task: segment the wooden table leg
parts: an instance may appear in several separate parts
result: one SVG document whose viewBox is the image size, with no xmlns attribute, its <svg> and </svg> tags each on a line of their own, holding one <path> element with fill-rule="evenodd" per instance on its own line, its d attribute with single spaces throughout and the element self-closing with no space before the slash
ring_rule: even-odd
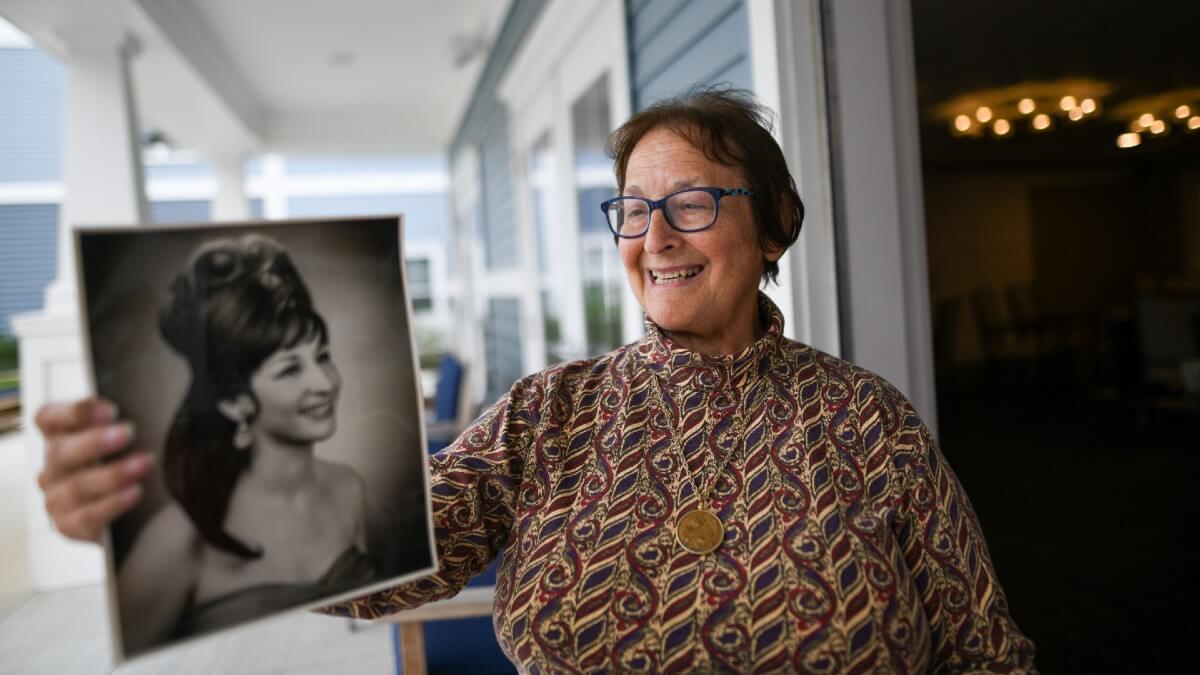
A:
<svg viewBox="0 0 1200 675">
<path fill-rule="evenodd" d="M 404 675 L 427 675 L 427 669 L 422 622 L 407 622 L 398 624 L 402 671 Z"/>
</svg>

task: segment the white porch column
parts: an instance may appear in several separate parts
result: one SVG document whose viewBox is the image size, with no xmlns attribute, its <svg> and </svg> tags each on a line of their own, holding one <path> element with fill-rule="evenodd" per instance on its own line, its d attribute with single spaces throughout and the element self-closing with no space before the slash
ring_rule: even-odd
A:
<svg viewBox="0 0 1200 675">
<path fill-rule="evenodd" d="M 45 311 L 14 317 L 13 328 L 20 341 L 22 410 L 29 486 L 26 513 L 31 574 L 39 591 L 96 581 L 103 576 L 102 558 L 98 547 L 69 542 L 52 528 L 35 479 L 43 464 L 44 445 L 32 419 L 42 403 L 79 398 L 86 390 L 78 310 L 72 225 L 105 224 L 132 224 L 145 221 L 147 212 L 139 138 L 128 62 L 137 46 L 123 35 L 105 35 L 93 25 L 59 32 L 68 48 L 64 61 L 66 73 L 66 97 L 64 171 L 65 194 L 60 211 L 57 278 L 47 287 Z"/>
<path fill-rule="evenodd" d="M 238 154 L 213 157 L 216 176 L 216 194 L 211 207 L 211 220 L 216 221 L 231 221 L 246 220 L 250 218 L 250 208 L 245 186 L 245 156 Z"/>
</svg>

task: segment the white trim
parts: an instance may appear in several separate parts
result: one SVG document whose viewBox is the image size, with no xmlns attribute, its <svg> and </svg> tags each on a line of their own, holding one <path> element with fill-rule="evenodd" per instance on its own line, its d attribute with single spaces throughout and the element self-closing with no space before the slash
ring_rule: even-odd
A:
<svg viewBox="0 0 1200 675">
<path fill-rule="evenodd" d="M 885 5 L 889 52 L 887 62 L 891 79 L 896 150 L 895 171 L 901 232 L 901 265 L 903 270 L 909 374 L 912 396 L 928 428 L 936 435 L 938 426 L 931 312 L 923 195 L 923 173 L 921 159 L 912 18 L 910 1 L 890 2 Z"/>
<path fill-rule="evenodd" d="M 35 204 L 60 203 L 64 199 L 65 191 L 62 182 L 28 182 L 24 183 L 0 183 L 0 205 Z"/>
<path fill-rule="evenodd" d="M 609 186 L 613 184 L 615 180 L 614 174 L 611 166 L 606 165 L 604 166 L 594 166 L 576 167 L 574 170 L 574 179 L 578 188 L 589 188 Z"/>
<path fill-rule="evenodd" d="M 251 187 L 247 190 L 250 195 L 261 194 L 263 202 L 262 216 L 267 219 L 286 219 L 288 215 L 288 196 L 286 188 L 286 162 L 282 155 L 271 153 L 261 157 L 261 171 L 259 176 L 251 180 Z"/>
<path fill-rule="evenodd" d="M 0 48 L 33 48 L 34 44 L 32 39 L 18 28 L 0 16 Z"/>
<path fill-rule="evenodd" d="M 828 4 L 831 32 L 830 74 L 835 164 L 837 169 L 838 245 L 841 254 L 845 327 L 848 356 L 860 365 L 881 374 L 909 397 L 928 427 L 936 433 L 937 420 L 924 229 L 910 6 L 908 0 L 886 2 L 848 1 Z"/>
<path fill-rule="evenodd" d="M 486 392 L 487 357 L 483 342 L 482 326 L 487 304 L 481 299 L 479 273 L 483 256 L 477 237 L 475 218 L 482 194 L 479 153 L 475 146 L 468 145 L 461 148 L 451 159 L 453 229 L 454 233 L 452 255 L 456 256 L 458 277 L 462 285 L 453 317 L 453 325 L 472 328 L 456 330 L 451 336 L 451 351 L 467 364 L 467 378 L 472 402 L 483 402 Z"/>
<path fill-rule="evenodd" d="M 252 177 L 247 180 L 247 192 L 253 195 L 264 195 L 273 189 L 278 189 L 288 197 L 326 197 L 423 194 L 443 192 L 449 190 L 450 180 L 446 172 L 364 172 L 277 176 L 268 174 L 264 161 L 264 169 L 261 176 Z"/>
<path fill-rule="evenodd" d="M 253 197 L 265 197 L 273 189 L 281 190 L 284 199 L 295 197 L 330 197 L 411 195 L 447 192 L 450 178 L 443 172 L 400 173 L 396 172 L 320 174 L 287 177 L 281 180 L 264 170 L 263 175 L 249 178 L 246 182 L 246 192 Z M 147 181 L 147 196 L 153 201 L 211 200 L 216 196 L 217 183 L 214 177 L 196 177 L 192 178 L 154 178 Z M 6 183 L 0 182 L 0 204 L 24 204 L 61 203 L 66 192 L 61 182 L 34 182 Z"/>
<path fill-rule="evenodd" d="M 785 136 L 781 121 L 782 116 L 780 70 L 780 54 L 777 48 L 777 24 L 774 0 L 746 0 L 752 79 L 752 86 L 760 103 L 776 113 L 777 122 L 773 129 L 773 136 L 782 146 Z M 804 335 L 809 322 L 800 320 L 795 310 L 794 291 L 795 284 L 792 259 L 799 256 L 795 251 L 788 251 L 779 261 L 778 285 L 767 285 L 762 289 L 777 305 L 785 318 L 785 336 L 796 339 Z"/>
<path fill-rule="evenodd" d="M 153 202 L 172 201 L 211 200 L 215 197 L 217 189 L 216 181 L 212 178 L 181 178 L 177 179 L 154 179 L 148 182 L 146 190 L 148 198 Z"/>
<path fill-rule="evenodd" d="M 823 43 L 818 0 L 774 0 L 778 77 L 781 145 L 805 205 L 805 217 L 799 240 L 781 262 L 781 267 L 790 271 L 796 338 L 833 355 L 841 355 L 841 341 L 833 201 L 833 176 L 830 157 Z"/>
<path fill-rule="evenodd" d="M 521 354 L 522 362 L 525 372 L 539 371 L 546 366 L 546 343 L 544 325 L 545 309 L 542 302 L 540 282 L 539 271 L 538 235 L 534 213 L 535 205 L 529 185 L 530 156 L 527 148 L 510 152 L 511 174 L 515 177 L 511 184 L 518 187 L 514 196 L 517 208 L 517 218 L 515 224 L 517 231 L 523 280 L 522 289 L 513 293 L 520 298 L 519 311 Z"/>
</svg>

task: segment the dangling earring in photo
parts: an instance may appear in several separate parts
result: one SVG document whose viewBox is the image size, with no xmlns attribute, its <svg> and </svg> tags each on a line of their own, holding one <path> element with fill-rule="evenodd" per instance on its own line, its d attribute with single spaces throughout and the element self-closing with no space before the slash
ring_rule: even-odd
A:
<svg viewBox="0 0 1200 675">
<path fill-rule="evenodd" d="M 248 422 L 244 419 L 239 422 L 233 438 L 233 444 L 236 449 L 241 450 L 247 450 L 253 443 L 253 436 L 249 428 Z"/>
</svg>

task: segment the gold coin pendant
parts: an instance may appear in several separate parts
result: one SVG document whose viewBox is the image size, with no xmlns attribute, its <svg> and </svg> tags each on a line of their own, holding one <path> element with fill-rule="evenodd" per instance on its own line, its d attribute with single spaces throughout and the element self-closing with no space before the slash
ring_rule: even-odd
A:
<svg viewBox="0 0 1200 675">
<path fill-rule="evenodd" d="M 676 524 L 676 535 L 678 541 L 684 549 L 692 553 L 700 555 L 707 554 L 718 548 L 724 537 L 724 528 L 722 522 L 716 514 L 706 509 L 696 509 L 679 518 Z"/>
</svg>

